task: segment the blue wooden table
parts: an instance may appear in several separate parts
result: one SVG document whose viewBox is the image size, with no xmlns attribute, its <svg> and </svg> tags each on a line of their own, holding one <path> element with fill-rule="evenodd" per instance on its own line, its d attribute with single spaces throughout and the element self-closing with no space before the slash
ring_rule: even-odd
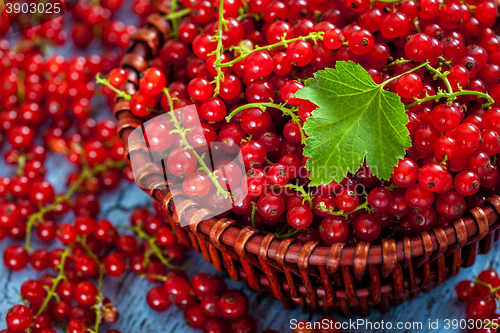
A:
<svg viewBox="0 0 500 333">
<path fill-rule="evenodd" d="M 497 254 L 500 248 L 497 244 L 488 255 L 478 256 L 476 264 L 471 268 L 462 270 L 458 276 L 451 279 L 427 294 L 421 294 L 419 298 L 405 303 L 385 314 L 374 311 L 365 319 L 374 323 L 383 321 L 390 322 L 394 325 L 398 322 L 423 322 L 423 330 L 397 330 L 393 329 L 377 330 L 362 329 L 345 331 L 353 332 L 461 332 L 459 329 L 445 329 L 444 324 L 445 319 L 464 319 L 464 304 L 457 300 L 454 293 L 454 285 L 462 279 L 470 278 L 486 268 L 498 268 L 499 259 Z M 174 306 L 164 313 L 156 313 L 147 307 L 144 296 L 152 285 L 130 273 L 120 278 L 105 277 L 104 288 L 107 296 L 115 303 L 121 314 L 120 321 L 112 327 L 127 333 L 150 333 L 195 332 L 184 324 L 181 312 Z M 317 320 L 321 316 L 305 314 L 298 308 L 291 311 L 283 310 L 280 302 L 267 298 L 260 298 L 241 283 L 233 281 L 219 273 L 198 254 L 193 250 L 189 250 L 185 262 L 193 267 L 187 272 L 190 277 L 199 272 L 205 272 L 224 277 L 231 288 L 244 289 L 250 297 L 249 313 L 257 319 L 259 332 L 266 329 L 274 329 L 280 332 L 291 332 L 290 319 L 307 320 Z M 123 181 L 117 189 L 100 195 L 102 204 L 100 217 L 108 219 L 117 224 L 128 220 L 131 210 L 138 206 L 151 206 L 151 199 L 134 184 Z M 0 266 L 0 318 L 5 318 L 8 307 L 20 302 L 18 295 L 22 281 L 42 275 L 29 268 L 21 272 L 11 273 L 2 264 Z M 64 157 L 55 155 L 49 158 L 46 163 L 48 172 L 47 178 L 56 188 L 57 192 L 63 191 L 66 176 L 73 169 L 64 161 Z M 10 167 L 0 164 L 0 175 L 7 175 L 14 171 Z M 428 329 L 429 320 L 433 322 L 439 320 L 440 329 Z M 0 243 L 0 250 L 4 250 L 12 241 L 8 240 Z M 359 319 L 360 317 L 344 318 L 337 314 L 337 320 L 344 321 Z M 48 245 L 35 242 L 35 248 Z M 63 220 L 70 222 L 74 216 L 68 216 Z M 56 241 L 47 248 L 59 246 Z M 108 329 L 108 325 L 103 325 L 103 332 Z M 2 319 L 0 329 L 6 325 Z"/>
</svg>

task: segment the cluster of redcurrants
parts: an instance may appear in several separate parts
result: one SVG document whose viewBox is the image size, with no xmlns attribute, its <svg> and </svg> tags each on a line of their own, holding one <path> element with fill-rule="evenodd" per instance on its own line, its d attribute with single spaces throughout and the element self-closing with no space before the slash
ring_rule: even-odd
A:
<svg viewBox="0 0 500 333">
<path fill-rule="evenodd" d="M 244 293 L 238 290 L 227 290 L 227 286 L 223 280 L 205 273 L 199 273 L 194 276 L 190 283 L 184 271 L 169 271 L 162 286 L 153 287 L 147 294 L 148 305 L 154 310 L 160 312 L 167 310 L 173 303 L 184 311 L 184 319 L 188 326 L 197 329 L 203 329 L 203 333 L 222 333 L 227 332 L 250 333 L 257 331 L 255 319 L 246 313 L 248 306 L 248 298 Z M 276 333 L 272 330 L 267 330 L 262 333 Z"/>
<path fill-rule="evenodd" d="M 102 280 L 103 276 L 117 277 L 122 276 L 128 267 L 134 273 L 154 283 L 163 282 L 163 286 L 154 287 L 146 294 L 146 302 L 153 310 L 161 312 L 166 310 L 173 304 L 177 305 L 184 313 L 185 322 L 192 328 L 203 328 L 204 333 L 223 333 L 228 331 L 238 333 L 251 333 L 256 331 L 256 321 L 246 313 L 249 301 L 244 293 L 236 290 L 228 291 L 224 280 L 202 273 L 197 274 L 189 283 L 185 272 L 177 267 L 184 257 L 185 247 L 179 244 L 174 230 L 165 223 L 166 219 L 160 206 L 155 204 L 155 214 L 151 214 L 146 208 L 136 208 L 130 216 L 130 227 L 138 232 L 144 242 L 139 243 L 137 238 L 131 234 L 120 234 L 108 220 L 97 220 L 88 216 L 78 216 L 73 224 L 61 224 L 57 230 L 57 238 L 67 249 L 57 248 L 49 252 L 41 248 L 29 255 L 24 247 L 13 245 L 4 252 L 4 265 L 14 272 L 23 269 L 29 264 L 37 271 L 51 269 L 59 275 L 45 274 L 38 279 L 25 281 L 21 288 L 21 295 L 26 303 L 13 306 L 9 311 L 6 318 L 8 329 L 1 333 L 23 332 L 29 328 L 36 333 L 55 333 L 52 327 L 53 321 L 67 321 L 66 333 L 82 333 L 94 328 L 94 323 L 102 321 L 113 323 L 118 320 L 119 314 L 113 303 L 106 298 L 100 288 L 100 282 L 94 283 L 91 279 Z M 107 333 L 119 333 L 119 330 L 111 330 Z M 268 329 L 267 333 L 275 332 Z"/>
<path fill-rule="evenodd" d="M 139 89 L 130 99 L 130 110 L 138 117 L 155 118 L 159 113 L 151 113 L 155 108 L 170 111 L 169 97 L 162 92 L 166 85 L 173 100 L 173 109 L 195 104 L 198 113 L 177 115 L 186 126 L 199 117 L 203 122 L 187 134 L 187 142 L 193 142 L 192 132 L 213 150 L 231 154 L 240 151 L 247 172 L 231 172 L 230 178 L 248 184 L 248 195 L 233 202 L 232 214 L 241 215 L 246 223 L 273 233 L 287 225 L 308 231 L 295 233 L 298 242 L 319 241 L 326 245 L 342 241 L 354 246 L 359 240 L 375 241 L 387 236 L 398 237 L 449 225 L 451 220 L 460 217 L 470 208 L 483 205 L 488 196 L 499 191 L 499 174 L 496 157 L 499 151 L 500 115 L 500 40 L 492 28 L 496 21 L 497 7 L 488 0 L 472 0 L 465 3 L 451 1 L 441 5 L 437 0 L 407 1 L 391 4 L 361 0 L 331 1 L 277 0 L 249 0 L 245 6 L 238 0 L 223 1 L 223 16 L 228 29 L 219 29 L 219 0 L 182 1 L 187 10 L 179 25 L 179 39 L 168 39 L 140 80 Z M 334 182 L 314 188 L 307 186 L 309 173 L 305 168 L 301 127 L 316 107 L 312 102 L 291 97 L 315 71 L 349 60 L 361 64 L 377 84 L 407 72 L 426 60 L 429 64 L 390 82 L 385 88 L 400 95 L 404 104 L 415 103 L 407 112 L 409 120 L 407 125 L 412 141 L 406 158 L 400 160 L 389 181 L 379 180 L 364 166 L 355 174 L 350 174 L 340 183 Z M 153 135 L 151 149 L 169 152 L 166 165 L 169 172 L 182 179 L 197 170 L 198 163 L 192 151 L 183 148 L 181 136 L 159 122 L 147 131 Z M 198 200 L 214 186 L 206 175 L 196 173 L 195 185 L 185 194 Z M 125 70 L 117 68 L 109 78 L 112 87 L 119 88 L 127 81 Z M 423 102 L 414 101 L 437 94 L 457 99 L 443 104 L 430 99 Z M 489 94 L 496 102 L 484 107 L 485 97 L 463 93 L 460 89 Z M 297 108 L 295 116 L 284 112 L 278 103 Z M 231 111 L 248 103 L 256 105 L 232 116 Z M 223 52 L 218 56 L 218 38 L 220 34 Z M 264 112 L 260 106 L 271 104 Z M 371 208 L 370 215 L 361 208 Z M 317 11 L 324 13 L 315 20 Z"/>
<path fill-rule="evenodd" d="M 7 131 L 8 142 L 13 142 L 13 149 L 6 151 L 5 160 L 8 164 L 17 165 L 17 175 L 0 177 L 0 241 L 8 236 L 14 239 L 22 239 L 26 236 L 27 228 L 36 227 L 36 232 L 40 240 L 50 243 L 57 235 L 57 220 L 71 210 L 78 216 L 96 217 L 99 212 L 99 203 L 97 195 L 101 190 L 110 190 L 116 188 L 122 178 L 133 180 L 133 173 L 129 166 L 123 167 L 123 143 L 118 139 L 114 122 L 109 120 L 104 120 L 97 123 L 91 118 L 84 120 L 76 133 L 68 135 L 59 127 L 53 126 L 44 133 L 45 145 L 33 145 L 34 129 L 17 119 L 18 111 L 12 110 L 5 113 L 17 114 L 10 125 L 11 129 Z M 72 190 L 66 193 L 56 193 L 52 185 L 45 178 L 46 172 L 44 162 L 48 151 L 65 153 L 69 162 L 79 167 L 79 171 L 69 174 L 66 185 Z M 69 198 L 73 192 L 79 192 L 75 198 Z M 17 141 L 23 145 L 14 145 Z M 69 199 L 75 199 L 72 204 Z M 43 207 L 40 211 L 37 207 Z"/>
<path fill-rule="evenodd" d="M 130 215 L 131 226 L 139 227 L 146 235 L 155 235 L 139 244 L 137 238 L 130 234 L 120 235 L 113 225 L 107 220 L 97 220 L 87 215 L 78 216 L 73 224 L 60 224 L 55 233 L 59 240 L 66 248 L 58 248 L 48 251 L 42 248 L 29 254 L 24 247 L 16 245 L 9 246 L 4 253 L 4 263 L 7 268 L 13 271 L 23 270 L 29 263 L 36 271 L 54 270 L 58 275 L 46 274 L 37 280 L 28 280 L 21 286 L 21 296 L 30 306 L 16 305 L 9 312 L 6 319 L 9 332 L 24 332 L 28 327 L 33 332 L 43 333 L 56 332 L 51 329 L 53 320 L 66 321 L 67 332 L 82 333 L 93 327 L 95 320 L 115 323 L 119 315 L 115 307 L 91 279 L 102 280 L 103 276 L 119 277 L 124 274 L 128 266 L 135 273 L 163 277 L 167 272 L 167 267 L 152 253 L 151 244 L 155 244 L 164 260 L 168 260 L 168 264 L 175 265 L 181 262 L 184 256 L 185 247 L 178 243 L 176 237 L 166 223 L 161 209 L 157 209 L 156 214 L 152 215 L 144 208 L 138 208 Z M 119 332 L 112 329 L 112 333 Z"/>
<path fill-rule="evenodd" d="M 62 29 L 63 17 L 23 31 L 23 36 L 12 45 L 5 39 L 0 39 L 1 106 L 0 117 L 0 147 L 4 141 L 9 144 L 4 156 L 5 163 L 17 166 L 17 173 L 8 177 L 0 177 L 0 240 L 8 236 L 17 239 L 25 238 L 27 223 L 38 211 L 37 206 L 50 207 L 50 211 L 45 211 L 39 216 L 42 220 L 35 223 L 38 236 L 45 241 L 52 241 L 56 235 L 55 217 L 63 215 L 73 208 L 77 216 L 87 214 L 96 217 L 98 208 L 97 194 L 99 190 L 110 190 L 117 186 L 121 178 L 133 180 L 133 172 L 123 161 L 124 144 L 117 135 L 115 122 L 108 120 L 95 121 L 93 106 L 96 87 L 94 82 L 96 73 L 106 73 L 118 63 L 122 52 L 110 49 L 100 54 L 94 53 L 83 56 L 74 56 L 68 59 L 58 54 L 43 56 L 50 38 L 58 46 L 55 32 L 47 33 L 48 29 Z M 69 162 L 78 166 L 78 171 L 68 177 L 67 184 L 69 188 L 75 186 L 72 192 L 84 191 L 78 195 L 72 208 L 64 194 L 56 194 L 51 184 L 44 180 L 46 170 L 44 164 L 49 151 L 66 155 Z M 86 2 L 81 2 L 71 13 L 92 17 L 96 15 L 93 9 L 83 10 Z M 37 41 L 40 36 L 43 40 Z"/>
<path fill-rule="evenodd" d="M 465 314 L 469 320 L 468 328 L 470 333 L 495 333 L 500 327 L 500 314 L 496 312 L 499 308 L 498 301 L 500 286 L 500 279 L 496 271 L 488 269 L 481 272 L 478 276 L 475 281 L 463 280 L 456 285 L 455 290 L 457 295 L 460 300 L 467 303 L 465 310 Z"/>
<path fill-rule="evenodd" d="M 97 3 L 88 1 L 79 1 L 71 8 L 71 1 L 64 6 L 60 3 L 55 2 L 50 4 L 56 4 L 61 8 L 65 7 L 73 20 L 71 28 L 71 39 L 74 45 L 80 48 L 85 48 L 90 45 L 95 37 L 100 38 L 103 46 L 110 47 L 120 47 L 118 52 L 109 50 L 105 52 L 103 58 L 111 57 L 117 59 L 121 58 L 122 51 L 129 46 L 129 37 L 137 28 L 133 25 L 128 25 L 112 16 L 122 7 L 123 0 L 104 0 Z M 2 6 L 0 10 L 0 36 L 5 36 L 10 28 L 11 21 L 22 27 L 32 27 L 23 29 L 22 32 L 25 44 L 42 44 L 56 46 L 62 46 L 68 38 L 67 29 L 63 29 L 69 16 L 59 16 L 55 9 L 50 14 L 50 10 L 39 15 L 33 15 L 31 10 L 26 13 L 21 10 L 15 10 Z M 7 11 L 10 12 L 7 18 Z M 17 4 L 12 1 L 12 5 Z"/>
</svg>

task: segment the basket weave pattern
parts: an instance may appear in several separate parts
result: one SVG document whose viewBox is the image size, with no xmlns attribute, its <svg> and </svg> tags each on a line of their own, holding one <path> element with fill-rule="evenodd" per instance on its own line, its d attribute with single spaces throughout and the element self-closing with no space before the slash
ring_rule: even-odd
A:
<svg viewBox="0 0 500 333">
<path fill-rule="evenodd" d="M 253 290 L 268 290 L 285 305 L 298 304 L 304 308 L 309 307 L 314 311 L 328 311 L 333 309 L 347 316 L 354 311 L 366 316 L 372 306 L 386 312 L 392 306 L 417 296 L 420 290 L 427 290 L 460 272 L 460 267 L 473 266 L 477 254 L 488 253 L 500 235 L 500 196 L 489 197 L 487 207 L 471 209 L 469 217 L 456 220 L 447 228 L 436 228 L 431 232 L 422 232 L 419 237 L 406 237 L 402 240 L 384 239 L 381 245 L 372 245 L 367 242 L 361 242 L 355 247 L 347 247 L 343 244 L 335 244 L 330 247 L 318 246 L 318 242 L 310 242 L 304 245 L 294 244 L 292 239 L 277 240 L 275 234 L 259 235 L 258 231 L 250 227 L 238 228 L 235 220 L 228 218 L 205 218 L 212 214 L 178 190 L 169 191 L 161 165 L 151 161 L 148 148 L 141 142 L 128 142 L 131 132 L 143 124 L 131 113 L 128 101 L 118 98 L 114 108 L 114 115 L 118 123 L 118 131 L 125 144 L 125 157 L 129 163 L 132 156 L 143 167 L 135 172 L 137 184 L 157 202 L 162 205 L 168 219 L 183 244 L 192 247 L 218 270 L 227 272 L 233 280 L 245 280 Z M 160 13 L 149 15 L 144 26 L 131 36 L 131 46 L 120 64 L 128 72 L 128 81 L 125 86 L 125 91 L 132 95 L 138 87 L 139 74 L 149 67 L 148 60 L 156 56 L 170 32 L 169 23 L 163 18 L 170 10 L 162 6 Z M 183 228 L 179 226 L 181 220 L 190 226 Z M 173 198 L 181 203 L 174 207 Z"/>
</svg>

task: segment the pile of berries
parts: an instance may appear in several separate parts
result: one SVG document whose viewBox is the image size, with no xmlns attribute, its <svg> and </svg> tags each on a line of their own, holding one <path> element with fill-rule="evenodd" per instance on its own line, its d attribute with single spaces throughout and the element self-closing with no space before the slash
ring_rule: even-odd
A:
<svg viewBox="0 0 500 333">
<path fill-rule="evenodd" d="M 145 296 L 147 304 L 155 311 L 162 312 L 174 304 L 183 311 L 186 324 L 193 328 L 203 328 L 203 333 L 218 333 L 231 332 L 250 333 L 256 331 L 256 321 L 246 313 L 248 300 L 245 294 L 237 289 L 228 291 L 224 280 L 199 272 L 189 283 L 185 272 L 178 266 L 182 261 L 186 248 L 178 242 L 175 232 L 167 224 L 160 205 L 155 205 L 155 213 L 151 214 L 146 208 L 137 208 L 131 213 L 129 228 L 138 234 L 121 234 L 108 220 L 98 220 L 86 215 L 78 216 L 73 224 L 61 224 L 56 231 L 57 238 L 65 247 L 47 251 L 39 248 L 30 255 L 24 247 L 17 245 L 9 246 L 4 254 L 4 265 L 14 272 L 29 266 L 38 271 L 52 270 L 57 275 L 49 274 L 42 275 L 38 280 L 28 280 L 21 285 L 22 304 L 16 305 L 9 309 L 6 319 L 8 329 L 1 333 L 24 332 L 28 329 L 37 333 L 56 333 L 51 327 L 55 321 L 65 321 L 67 332 L 72 333 L 98 332 L 100 322 L 115 323 L 119 318 L 119 312 L 113 303 L 104 295 L 101 285 L 103 277 L 121 277 L 129 267 L 131 272 L 153 283 L 163 282 L 163 286 L 156 286 L 149 290 Z M 106 333 L 119 333 L 119 330 L 110 330 Z"/>
<path fill-rule="evenodd" d="M 208 274 L 193 279 L 192 288 L 211 297 L 218 297 L 217 313 L 209 306 L 210 314 L 198 316 L 193 306 L 201 300 L 188 289 L 187 295 L 177 295 L 177 301 L 162 297 L 176 288 L 185 286 L 173 276 L 186 276 L 179 266 L 187 248 L 179 242 L 175 232 L 168 224 L 161 207 L 156 204 L 154 215 L 145 208 L 138 208 L 131 213 L 129 229 L 134 232 L 122 233 L 109 221 L 100 218 L 100 192 L 115 189 L 122 180 L 134 181 L 133 172 L 123 159 L 124 144 L 118 136 L 115 122 L 110 119 L 95 120 L 95 105 L 99 103 L 99 93 L 112 97 L 113 91 L 107 88 L 96 90 L 95 76 L 116 67 L 128 43 L 128 37 L 135 29 L 114 18 L 112 14 L 121 6 L 121 1 L 102 1 L 98 4 L 80 1 L 70 14 L 75 20 L 70 39 L 66 36 L 65 15 L 52 20 L 50 16 L 35 17 L 46 23 L 23 31 L 20 38 L 13 38 L 4 6 L 0 7 L 0 145 L 5 163 L 13 167 L 11 174 L 0 176 L 0 241 L 11 239 L 18 244 L 7 246 L 2 255 L 4 267 L 17 273 L 29 266 L 36 271 L 45 273 L 38 278 L 25 281 L 20 288 L 20 303 L 9 308 L 2 333 L 26 332 L 37 333 L 55 333 L 57 326 L 63 325 L 67 333 L 102 332 L 102 324 L 114 324 L 119 318 L 119 311 L 105 295 L 101 285 L 104 278 L 121 276 L 129 269 L 136 274 L 153 282 L 162 281 L 171 286 L 162 293 L 152 290 L 147 294 L 146 301 L 156 310 L 166 310 L 162 302 L 175 303 L 186 312 L 186 320 L 192 327 L 206 327 L 205 332 L 221 332 L 220 327 L 230 327 L 235 332 L 255 332 L 255 322 L 246 312 L 246 297 L 239 290 L 226 293 L 224 281 L 212 279 L 223 286 L 218 296 L 210 286 Z M 66 191 L 56 194 L 55 185 L 46 180 L 46 160 L 54 154 L 62 154 L 75 170 L 66 178 Z M 86 48 L 97 36 L 101 39 L 103 49 L 83 56 L 76 55 L 69 58 L 48 50 L 71 43 L 80 48 Z M 16 19 L 21 23 L 36 16 L 20 14 Z M 56 242 L 60 247 L 47 251 L 48 245 Z M 232 320 L 226 324 L 221 318 Z M 112 329 L 107 333 L 121 333 Z M 133 8 L 142 12 L 136 4 Z M 157 10 L 152 6 L 147 10 Z"/>
<path fill-rule="evenodd" d="M 226 178 L 247 185 L 246 194 L 232 193 L 232 210 L 217 216 L 228 215 L 257 228 L 264 233 L 273 232 L 280 238 L 293 236 L 299 244 L 315 240 L 326 246 L 343 241 L 352 246 L 361 241 L 377 242 L 386 237 L 400 238 L 439 227 L 449 227 L 451 220 L 461 217 L 471 208 L 483 206 L 490 195 L 499 193 L 499 171 L 497 155 L 500 150 L 500 38 L 492 28 L 497 20 L 498 8 L 490 0 L 471 0 L 466 2 L 427 0 L 394 2 L 359 0 L 328 1 L 280 0 L 219 1 L 182 1 L 183 8 L 167 16 L 175 30 L 141 77 L 138 91 L 132 96 L 120 91 L 127 78 L 125 69 L 117 68 L 103 82 L 121 97 L 129 100 L 131 111 L 148 122 L 146 130 L 151 149 L 166 156 L 166 170 L 173 175 L 172 183 L 185 183 L 182 188 L 188 197 L 203 202 L 228 201 L 227 196 L 214 200 L 212 194 L 226 189 L 218 171 L 215 175 L 205 171 L 212 161 L 199 151 L 201 146 L 235 156 L 239 151 L 244 169 L 231 165 L 233 159 L 217 164 L 214 169 L 229 170 Z M 397 93 L 407 107 L 408 129 L 412 143 L 405 158 L 400 160 L 389 180 L 380 180 L 364 165 L 355 174 L 348 174 L 343 181 L 315 186 L 309 186 L 309 171 L 305 167 L 308 158 L 303 153 L 305 135 L 301 127 L 318 107 L 309 101 L 292 96 L 316 71 L 333 66 L 338 61 L 352 61 L 364 67 L 377 84 L 388 82 L 384 89 Z M 150 121 L 165 112 L 178 122 Z M 170 112 L 194 104 L 197 112 Z M 185 131 L 195 123 L 192 119 L 201 119 L 201 123 Z"/>
<path fill-rule="evenodd" d="M 498 304 L 500 285 L 500 279 L 496 271 L 488 269 L 481 272 L 474 281 L 464 280 L 458 283 L 455 288 L 457 296 L 461 301 L 466 302 L 465 313 L 469 321 L 468 329 L 470 333 L 490 333 L 497 332 L 500 328 L 500 314 L 496 311 L 500 308 Z"/>
<path fill-rule="evenodd" d="M 99 191 L 115 189 L 122 178 L 134 181 L 133 170 L 123 162 L 124 143 L 120 141 L 113 120 L 93 120 L 96 97 L 95 77 L 106 86 L 101 90 L 112 105 L 116 95 L 129 100 L 132 113 L 148 122 L 146 130 L 151 150 L 167 155 L 165 166 L 189 197 L 217 207 L 230 202 L 232 208 L 218 216 L 231 216 L 266 233 L 276 233 L 279 238 L 294 237 L 297 243 L 317 241 L 326 246 L 342 241 L 353 247 L 359 240 L 377 242 L 386 237 L 401 237 L 446 226 L 473 207 L 482 207 L 490 194 L 499 194 L 500 108 L 500 38 L 493 29 L 499 10 L 490 0 L 447 1 L 429 0 L 384 1 L 354 0 L 328 1 L 282 0 L 182 0 L 182 8 L 174 1 L 134 0 L 133 9 L 143 20 L 161 6 L 170 6 L 171 34 L 140 79 L 138 92 L 131 96 L 122 91 L 130 68 L 116 67 L 135 29 L 112 16 L 123 5 L 121 0 L 81 1 L 72 11 L 71 42 L 83 49 L 100 39 L 104 52 L 66 58 L 56 53 L 46 56 L 46 50 L 70 42 L 63 28 L 68 17 L 35 17 L 46 23 L 23 31 L 21 38 L 10 38 L 6 8 L 0 7 L 0 148 L 5 145 L 4 161 L 17 168 L 15 174 L 0 177 L 0 239 L 25 240 L 24 246 L 10 245 L 3 254 L 4 267 L 16 272 L 30 265 L 37 271 L 52 270 L 36 280 L 27 280 L 21 287 L 22 302 L 8 310 L 6 332 L 54 333 L 53 323 L 64 322 L 69 333 L 98 332 L 101 323 L 115 323 L 119 312 L 100 287 L 105 276 L 119 277 L 129 270 L 154 283 L 163 282 L 146 293 L 146 301 L 154 310 L 164 311 L 174 303 L 183 310 L 187 325 L 209 332 L 255 332 L 255 322 L 246 312 L 248 299 L 239 291 L 229 291 L 221 279 L 198 273 L 190 283 L 179 265 L 186 249 L 177 238 L 178 226 L 170 227 L 160 206 L 156 205 L 154 214 L 141 207 L 131 214 L 129 233 L 122 233 L 106 219 L 99 219 Z M 407 108 L 408 130 L 413 143 L 388 180 L 378 179 L 367 166 L 341 181 L 311 187 L 303 149 L 305 135 L 302 127 L 318 106 L 293 96 L 316 71 L 334 66 L 336 61 L 352 61 L 364 67 L 377 85 L 387 81 L 385 89 L 398 94 Z M 461 283 L 457 289 L 460 298 L 469 302 L 466 312 L 471 319 L 495 318 L 498 275 L 483 271 L 476 282 Z M 67 178 L 67 192 L 58 194 L 45 178 L 44 163 L 49 153 L 64 154 L 76 171 Z M 234 157 L 240 153 L 242 168 L 229 158 L 211 168 L 211 154 L 203 154 L 202 146 Z M 32 233 L 42 242 L 58 241 L 62 246 L 54 250 L 32 249 Z M 229 183 L 246 184 L 244 195 L 225 186 Z M 164 112 L 171 117 L 168 123 L 153 120 Z M 194 106 L 195 112 L 176 112 L 184 106 Z M 34 16 L 20 15 L 18 22 L 27 22 Z M 61 221 L 74 212 L 70 223 Z"/>
<path fill-rule="evenodd" d="M 203 329 L 203 333 L 246 332 L 256 332 L 256 322 L 246 311 L 248 307 L 248 298 L 244 293 L 238 290 L 228 290 L 224 280 L 217 278 L 205 273 L 197 273 L 189 284 L 186 274 L 182 271 L 170 271 L 165 278 L 162 286 L 153 287 L 147 294 L 148 305 L 154 310 L 160 312 L 167 310 L 173 303 L 184 311 L 184 319 L 188 326 L 197 329 Z M 267 330 L 266 333 L 274 333 L 275 331 Z"/>
</svg>

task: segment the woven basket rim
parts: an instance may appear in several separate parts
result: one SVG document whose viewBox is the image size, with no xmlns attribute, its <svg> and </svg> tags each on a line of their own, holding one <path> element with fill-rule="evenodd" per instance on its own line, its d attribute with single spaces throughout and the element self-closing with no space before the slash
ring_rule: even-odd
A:
<svg viewBox="0 0 500 333">
<path fill-rule="evenodd" d="M 444 228 L 435 228 L 430 232 L 421 232 L 420 236 L 408 237 L 396 241 L 396 253 L 397 261 L 405 261 L 424 255 L 428 252 L 434 253 L 444 246 L 449 247 L 457 243 L 457 229 L 459 225 L 465 227 L 466 232 L 465 239 L 458 247 L 463 247 L 468 244 L 480 240 L 484 235 L 479 234 L 480 225 L 471 217 L 455 219 L 451 225 Z M 493 195 L 487 201 L 492 206 L 486 206 L 484 210 L 478 207 L 473 208 L 478 214 L 486 217 L 487 227 L 487 232 L 491 232 L 500 227 L 500 221 L 497 216 L 500 212 L 500 197 Z M 330 249 L 344 243 L 337 243 L 330 246 L 316 246 L 309 258 L 309 264 L 316 266 L 327 266 Z M 384 244 L 370 246 L 367 258 L 366 265 L 376 265 L 384 263 Z M 229 226 L 220 236 L 221 243 L 234 248 L 236 238 L 242 228 L 235 226 Z M 351 246 L 342 248 L 338 266 L 354 266 L 356 247 Z M 265 236 L 259 233 L 250 238 L 245 245 L 246 251 L 259 257 L 260 246 Z M 286 253 L 285 262 L 297 264 L 300 253 L 305 245 L 293 242 Z M 208 221 L 201 221 L 193 231 L 202 233 L 210 237 L 210 231 L 215 223 Z M 283 240 L 273 239 L 267 253 L 269 259 L 276 260 L 277 249 Z M 445 233 L 447 240 L 446 245 L 437 241 L 436 233 L 441 230 Z M 171 216 L 176 213 L 164 208 L 165 213 Z M 430 243 L 423 241 L 428 235 Z M 382 240 L 393 240 L 393 238 L 386 238 Z M 409 244 L 410 254 L 406 253 L 408 249 Z M 475 236 L 479 239 L 470 239 Z"/>
</svg>

